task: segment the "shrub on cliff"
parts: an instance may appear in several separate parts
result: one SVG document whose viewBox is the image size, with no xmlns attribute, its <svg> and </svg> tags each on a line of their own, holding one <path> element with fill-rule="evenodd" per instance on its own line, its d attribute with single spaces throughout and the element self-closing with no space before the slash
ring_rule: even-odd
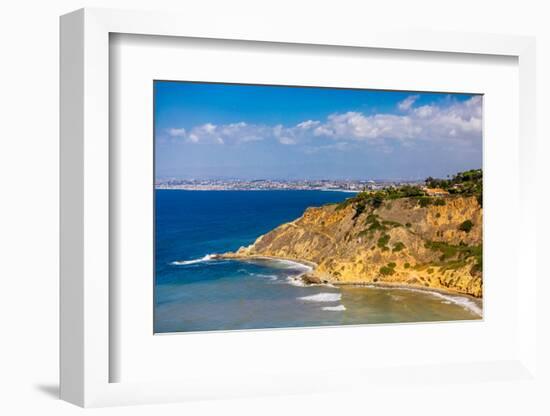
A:
<svg viewBox="0 0 550 416">
<path fill-rule="evenodd" d="M 387 234 L 385 234 L 379 238 L 377 242 L 377 246 L 380 248 L 385 248 L 390 239 L 390 236 Z"/>
<path fill-rule="evenodd" d="M 360 201 L 360 202 L 356 204 L 355 209 L 355 213 L 353 217 L 353 221 L 354 220 L 361 215 L 364 211 L 366 207 L 366 205 L 364 201 Z"/>
<path fill-rule="evenodd" d="M 473 227 L 473 224 L 471 220 L 467 220 L 465 221 L 459 225 L 458 229 L 467 233 L 469 233 Z"/>
<path fill-rule="evenodd" d="M 422 197 L 418 198 L 418 203 L 420 207 L 426 207 L 432 203 L 432 199 L 429 197 Z"/>
<path fill-rule="evenodd" d="M 457 246 L 453 245 L 443 242 L 428 241 L 425 243 L 425 247 L 431 250 L 436 251 L 440 251 L 442 254 L 439 261 L 444 261 L 450 259 L 454 257 L 459 253 L 459 249 Z"/>
<path fill-rule="evenodd" d="M 394 275 L 395 271 L 393 268 L 386 266 L 382 266 L 379 270 L 380 274 L 384 276 Z"/>
<path fill-rule="evenodd" d="M 370 201 L 371 205 L 375 208 L 379 208 L 382 204 L 384 200 L 384 196 L 382 193 L 378 192 L 377 192 L 371 197 Z"/>
<path fill-rule="evenodd" d="M 401 227 L 403 225 L 397 221 L 385 220 L 381 222 L 384 224 L 382 225 L 387 226 L 393 228 L 397 227 Z"/>
<path fill-rule="evenodd" d="M 398 242 L 393 245 L 393 252 L 398 252 L 404 249 L 405 247 L 404 243 L 400 242 Z"/>
<path fill-rule="evenodd" d="M 398 187 L 394 187 L 385 189 L 385 194 L 386 198 L 391 199 L 395 199 L 407 197 L 417 197 L 424 196 L 425 192 L 418 186 L 414 185 L 402 185 Z"/>
</svg>

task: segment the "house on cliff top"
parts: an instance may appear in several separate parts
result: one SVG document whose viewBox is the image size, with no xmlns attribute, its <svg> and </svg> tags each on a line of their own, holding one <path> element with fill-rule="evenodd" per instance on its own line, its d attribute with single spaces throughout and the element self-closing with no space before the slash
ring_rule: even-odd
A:
<svg viewBox="0 0 550 416">
<path fill-rule="evenodd" d="M 441 188 L 430 188 L 424 187 L 423 190 L 428 196 L 433 197 L 441 197 L 449 195 L 449 192 Z"/>
</svg>

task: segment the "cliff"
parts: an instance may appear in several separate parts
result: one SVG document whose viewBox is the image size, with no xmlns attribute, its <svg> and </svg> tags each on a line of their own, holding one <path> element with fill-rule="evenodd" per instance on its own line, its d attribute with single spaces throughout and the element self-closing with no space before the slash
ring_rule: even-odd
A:
<svg viewBox="0 0 550 416">
<path fill-rule="evenodd" d="M 476 196 L 444 196 L 421 200 L 417 198 L 386 199 L 374 205 L 366 205 L 352 199 L 344 203 L 308 208 L 300 218 L 280 226 L 260 237 L 250 246 L 240 248 L 236 253 L 226 253 L 223 257 L 242 258 L 258 256 L 269 256 L 313 262 L 318 266 L 304 278 L 311 282 L 324 282 L 336 284 L 392 284 L 416 287 L 440 289 L 482 297 L 482 209 Z"/>
</svg>

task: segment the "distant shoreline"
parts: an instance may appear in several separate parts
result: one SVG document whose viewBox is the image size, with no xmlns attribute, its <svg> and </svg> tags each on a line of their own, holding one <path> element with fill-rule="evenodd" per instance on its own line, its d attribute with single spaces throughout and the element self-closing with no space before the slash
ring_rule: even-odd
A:
<svg viewBox="0 0 550 416">
<path fill-rule="evenodd" d="M 195 179 L 185 180 L 181 179 L 155 180 L 154 184 L 155 190 L 177 190 L 200 191 L 262 191 L 281 190 L 288 191 L 292 190 L 311 191 L 358 193 L 365 190 L 374 191 L 381 190 L 391 186 L 397 186 L 410 185 L 421 186 L 425 181 L 406 179 L 397 179 L 299 179 L 293 180 L 271 179 L 237 180 L 217 180 Z"/>
<path fill-rule="evenodd" d="M 333 192 L 354 193 L 358 193 L 362 191 L 357 190 L 335 189 L 276 189 L 254 188 L 240 188 L 242 189 L 234 188 L 212 188 L 192 189 L 188 188 L 166 187 L 155 187 L 155 190 L 185 191 L 221 191 L 219 192 L 228 191 L 310 191 Z"/>
</svg>

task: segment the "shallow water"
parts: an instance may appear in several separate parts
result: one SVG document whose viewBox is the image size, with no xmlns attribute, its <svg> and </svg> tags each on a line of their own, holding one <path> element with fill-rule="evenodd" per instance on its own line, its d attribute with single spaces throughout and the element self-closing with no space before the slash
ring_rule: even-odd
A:
<svg viewBox="0 0 550 416">
<path fill-rule="evenodd" d="M 321 285 L 305 286 L 298 277 L 309 269 L 295 262 L 267 260 L 241 261 L 212 259 L 209 254 L 233 250 L 253 242 L 255 238 L 276 226 L 299 216 L 307 206 L 316 206 L 345 199 L 349 194 L 334 192 L 301 191 L 229 192 L 157 191 L 156 264 L 155 297 L 155 332 L 200 331 L 383 323 L 461 320 L 480 319 L 481 303 L 470 298 L 409 289 Z"/>
<path fill-rule="evenodd" d="M 234 261 L 210 261 L 199 264 L 180 266 L 196 269 L 197 273 L 207 273 L 210 278 L 159 286 L 157 290 L 158 298 L 163 300 L 157 305 L 156 322 L 156 332 L 167 332 L 315 326 L 357 324 L 458 320 L 480 319 L 476 312 L 477 304 L 469 298 L 416 290 L 350 286 L 338 287 L 323 285 L 307 286 L 294 279 L 305 271 L 302 266 L 272 261 L 238 262 Z"/>
</svg>

